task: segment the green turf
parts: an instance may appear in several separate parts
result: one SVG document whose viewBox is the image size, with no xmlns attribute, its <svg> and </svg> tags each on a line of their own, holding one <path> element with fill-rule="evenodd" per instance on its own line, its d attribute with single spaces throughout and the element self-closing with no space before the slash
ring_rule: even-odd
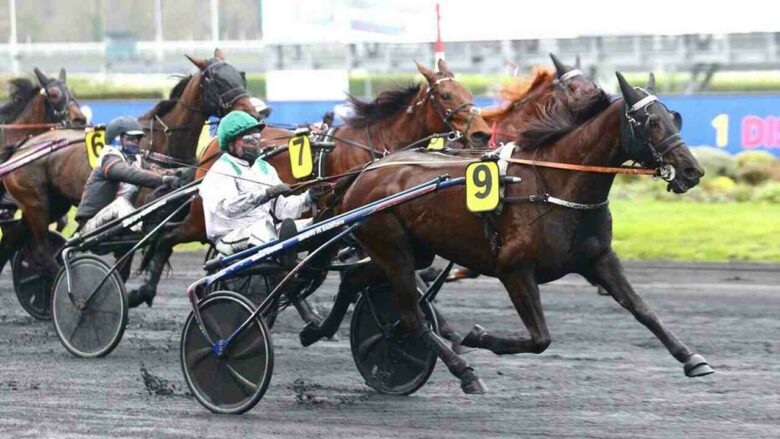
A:
<svg viewBox="0 0 780 439">
<path fill-rule="evenodd" d="M 611 202 L 614 228 L 613 246 L 622 259 L 633 260 L 739 261 L 780 262 L 780 204 L 744 203 L 712 204 L 685 202 L 629 201 L 621 200 Z"/>
</svg>

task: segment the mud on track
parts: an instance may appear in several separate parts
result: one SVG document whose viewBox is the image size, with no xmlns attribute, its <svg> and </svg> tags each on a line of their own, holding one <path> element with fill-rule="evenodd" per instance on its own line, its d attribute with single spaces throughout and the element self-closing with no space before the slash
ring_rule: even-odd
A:
<svg viewBox="0 0 780 439">
<path fill-rule="evenodd" d="M 672 329 L 693 349 L 707 357 L 717 374 L 697 379 L 685 378 L 681 367 L 651 334 L 610 298 L 600 296 L 581 279 L 572 276 L 544 287 L 542 297 L 554 342 L 544 354 L 499 357 L 487 352 L 472 352 L 466 355 L 490 389 L 486 396 L 466 396 L 440 362 L 429 384 L 410 398 L 378 395 L 363 383 L 352 361 L 345 324 L 338 340 L 301 348 L 296 337 L 301 324 L 293 310 L 285 311 L 274 329 L 275 373 L 266 396 L 251 412 L 239 417 L 211 415 L 190 396 L 182 378 L 178 356 L 179 331 L 188 311 L 183 289 L 200 274 L 201 254 L 178 254 L 153 308 L 131 310 L 129 327 L 121 344 L 108 358 L 91 361 L 74 358 L 61 347 L 51 324 L 29 318 L 16 302 L 7 268 L 0 278 L 0 437 L 340 437 L 498 437 L 609 438 L 638 437 L 737 438 L 780 437 L 780 266 L 630 264 L 627 271 L 636 288 Z M 446 286 L 437 305 L 462 332 L 476 323 L 501 333 L 525 333 L 500 284 L 492 279 L 476 279 Z M 314 298 L 325 309 L 335 293 L 335 280 L 329 280 Z"/>
</svg>

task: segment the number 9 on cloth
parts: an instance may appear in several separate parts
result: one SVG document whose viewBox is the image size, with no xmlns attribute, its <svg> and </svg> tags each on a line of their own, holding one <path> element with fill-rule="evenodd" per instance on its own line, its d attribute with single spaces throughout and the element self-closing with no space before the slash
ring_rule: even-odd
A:
<svg viewBox="0 0 780 439">
<path fill-rule="evenodd" d="M 497 163 L 493 161 L 480 161 L 468 165 L 466 169 L 466 205 L 468 210 L 472 212 L 482 212 L 491 211 L 497 208 L 500 200 L 500 188 L 499 169 Z"/>
</svg>

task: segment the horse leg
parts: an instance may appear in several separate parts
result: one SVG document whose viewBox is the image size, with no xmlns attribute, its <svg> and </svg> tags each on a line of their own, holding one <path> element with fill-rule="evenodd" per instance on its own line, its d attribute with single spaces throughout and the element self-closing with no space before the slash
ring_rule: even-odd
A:
<svg viewBox="0 0 780 439">
<path fill-rule="evenodd" d="M 684 371 L 687 377 L 696 377 L 715 373 L 703 356 L 690 351 L 688 347 L 678 339 L 672 331 L 668 329 L 640 296 L 634 290 L 626 278 L 618 256 L 611 250 L 595 261 L 590 280 L 600 285 L 622 306 L 634 315 L 637 320 L 648 328 L 663 344 L 674 357 L 684 365 Z"/>
<path fill-rule="evenodd" d="M 336 334 L 346 314 L 350 303 L 354 302 L 355 295 L 363 289 L 373 284 L 384 282 L 385 278 L 384 272 L 374 263 L 367 264 L 367 266 L 346 271 L 340 283 L 334 304 L 327 316 L 321 323 L 311 322 L 307 323 L 298 335 L 303 346 L 308 346 L 324 338 L 331 338 Z"/>
<path fill-rule="evenodd" d="M 515 308 L 520 316 L 530 335 L 530 338 L 523 337 L 513 338 L 495 336 L 486 332 L 481 326 L 477 325 L 467 334 L 462 343 L 465 346 L 487 349 L 499 355 L 522 353 L 543 353 L 551 343 L 551 338 L 546 323 L 540 297 L 538 285 L 534 277 L 533 269 L 525 268 L 499 277 L 506 288 Z"/>
<path fill-rule="evenodd" d="M 4 226 L 2 231 L 3 233 L 2 239 L 0 239 L 0 271 L 1 273 L 6 264 L 14 254 L 15 252 L 20 250 L 21 239 L 26 233 L 24 229 L 25 225 L 23 221 L 19 221 Z"/>
<path fill-rule="evenodd" d="M 368 219 L 365 229 L 360 229 L 358 236 L 369 256 L 378 264 L 392 284 L 394 291 L 394 303 L 399 313 L 401 329 L 423 338 L 431 346 L 453 375 L 460 379 L 462 390 L 468 394 L 480 394 L 486 391 L 484 383 L 479 379 L 470 365 L 457 354 L 436 334 L 424 323 L 425 317 L 419 305 L 415 272 L 415 255 L 412 244 L 402 224 L 395 218 L 389 215 Z M 381 233 L 360 233 L 370 229 L 383 231 Z M 376 228 L 368 226 L 370 223 L 377 224 Z"/>
<path fill-rule="evenodd" d="M 126 282 L 130 275 L 130 271 L 132 266 L 133 255 L 129 255 L 124 262 L 117 267 L 117 271 L 120 275 L 121 279 Z M 112 254 L 117 262 L 121 258 L 127 253 L 124 251 L 117 251 Z"/>
<path fill-rule="evenodd" d="M 128 302 L 130 307 L 136 307 L 145 302 L 151 308 L 162 274 L 176 244 L 182 242 L 180 230 L 180 226 L 161 236 L 158 241 L 150 251 L 154 252 L 147 266 L 141 268 L 145 272 L 143 284 L 137 289 L 131 291 L 128 295 Z"/>
</svg>

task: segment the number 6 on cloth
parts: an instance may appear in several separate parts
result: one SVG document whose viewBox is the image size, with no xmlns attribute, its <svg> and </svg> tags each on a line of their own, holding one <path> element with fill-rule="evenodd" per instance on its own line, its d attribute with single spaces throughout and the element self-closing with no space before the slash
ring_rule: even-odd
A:
<svg viewBox="0 0 780 439">
<path fill-rule="evenodd" d="M 499 169 L 496 161 L 480 161 L 468 165 L 466 169 L 466 205 L 468 210 L 472 212 L 483 212 L 495 210 L 498 206 L 500 199 L 500 190 Z"/>
<path fill-rule="evenodd" d="M 101 127 L 97 127 L 95 128 L 87 128 L 85 131 L 85 142 L 90 168 L 93 169 L 97 164 L 102 151 L 105 146 L 105 128 Z"/>
<path fill-rule="evenodd" d="M 305 135 L 299 135 L 291 138 L 288 143 L 289 152 L 292 174 L 294 178 L 299 179 L 305 178 L 311 175 L 313 171 L 313 162 L 309 137 Z"/>
</svg>

